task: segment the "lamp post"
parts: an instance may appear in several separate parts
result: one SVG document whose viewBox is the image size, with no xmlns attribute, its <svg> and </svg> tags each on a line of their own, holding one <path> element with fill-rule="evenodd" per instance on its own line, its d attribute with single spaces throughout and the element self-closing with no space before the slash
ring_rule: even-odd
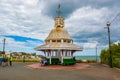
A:
<svg viewBox="0 0 120 80">
<path fill-rule="evenodd" d="M 108 34 L 109 46 L 109 67 L 112 68 L 113 67 L 112 62 L 112 58 L 111 47 L 110 34 L 110 24 L 111 26 L 110 22 L 107 22 L 106 25 L 108 30 Z"/>
<path fill-rule="evenodd" d="M 3 42 L 3 54 L 5 54 L 5 41 L 6 39 L 4 37 Z"/>
</svg>

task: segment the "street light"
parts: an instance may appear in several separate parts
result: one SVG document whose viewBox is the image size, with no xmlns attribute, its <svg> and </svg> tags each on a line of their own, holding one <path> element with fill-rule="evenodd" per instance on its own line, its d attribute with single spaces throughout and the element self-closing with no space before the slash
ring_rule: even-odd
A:
<svg viewBox="0 0 120 80">
<path fill-rule="evenodd" d="M 108 30 L 108 34 L 109 46 L 109 67 L 112 68 L 113 67 L 112 64 L 112 58 L 111 47 L 110 34 L 110 24 L 111 26 L 110 22 L 107 22 L 106 25 Z"/>
<path fill-rule="evenodd" d="M 5 41 L 6 39 L 4 37 L 3 42 L 3 54 L 5 54 Z"/>
</svg>

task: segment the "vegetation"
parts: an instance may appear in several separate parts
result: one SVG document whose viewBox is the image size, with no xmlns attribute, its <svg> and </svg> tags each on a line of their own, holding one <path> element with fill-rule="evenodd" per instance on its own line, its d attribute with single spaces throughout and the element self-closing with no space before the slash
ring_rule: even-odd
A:
<svg viewBox="0 0 120 80">
<path fill-rule="evenodd" d="M 4 53 L 2 52 L 4 51 L 0 51 L 0 54 Z"/>
<path fill-rule="evenodd" d="M 76 60 L 76 63 L 96 63 L 96 60 Z"/>
<path fill-rule="evenodd" d="M 13 52 L 9 53 L 11 54 L 13 58 L 13 62 L 23 62 L 23 56 L 25 56 L 25 62 L 40 62 L 39 58 L 37 57 L 36 59 L 36 54 L 37 53 L 33 53 L 19 52 Z M 0 57 L 2 57 L 2 55 L 3 51 L 0 51 Z M 9 58 L 10 55 L 6 55 L 6 59 Z M 30 57 L 33 56 L 35 57 L 35 58 Z M 41 55 L 38 56 L 41 57 Z"/>
<path fill-rule="evenodd" d="M 25 59 L 25 62 L 40 62 L 40 60 L 38 59 Z M 13 59 L 13 62 L 23 62 L 23 60 L 21 59 Z"/>
<path fill-rule="evenodd" d="M 112 58 L 113 62 L 112 60 L 113 67 L 115 67 L 120 68 L 120 43 L 116 44 L 111 44 L 111 48 Z M 109 49 L 105 50 L 102 50 L 100 55 L 101 61 L 101 63 L 109 65 Z"/>
</svg>

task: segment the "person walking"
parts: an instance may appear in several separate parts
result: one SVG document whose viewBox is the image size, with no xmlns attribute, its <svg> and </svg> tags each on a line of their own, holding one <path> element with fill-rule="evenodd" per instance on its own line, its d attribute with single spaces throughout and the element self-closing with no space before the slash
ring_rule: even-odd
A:
<svg viewBox="0 0 120 80">
<path fill-rule="evenodd" d="M 9 65 L 12 66 L 12 62 L 13 58 L 10 54 L 9 63 Z"/>
<path fill-rule="evenodd" d="M 22 61 L 24 64 L 25 60 L 25 55 L 23 55 L 22 57 Z"/>
</svg>

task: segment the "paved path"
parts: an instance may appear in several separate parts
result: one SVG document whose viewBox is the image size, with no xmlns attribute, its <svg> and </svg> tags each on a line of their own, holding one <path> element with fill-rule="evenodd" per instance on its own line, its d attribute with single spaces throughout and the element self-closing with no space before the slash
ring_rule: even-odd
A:
<svg viewBox="0 0 120 80">
<path fill-rule="evenodd" d="M 1 67 L 0 65 L 0 80 L 120 80 L 120 70 L 114 68 L 110 68 L 99 64 L 88 64 L 91 66 L 83 69 L 81 69 L 67 70 L 63 69 L 62 71 L 62 69 L 58 70 L 54 69 L 50 70 L 52 69 L 35 69 L 26 67 L 26 65 L 33 64 L 31 63 L 13 63 L 13 65 L 11 68 L 10 66 L 6 67 Z"/>
<path fill-rule="evenodd" d="M 88 64 L 80 63 L 82 64 L 77 63 L 76 65 L 67 66 L 57 65 L 43 66 L 40 65 L 40 63 L 35 63 L 33 64 L 27 65 L 27 67 L 37 69 L 55 69 L 59 70 L 57 69 L 61 70 L 59 69 L 65 70 L 63 69 L 68 70 L 81 69 L 87 68 L 91 66 Z"/>
</svg>

